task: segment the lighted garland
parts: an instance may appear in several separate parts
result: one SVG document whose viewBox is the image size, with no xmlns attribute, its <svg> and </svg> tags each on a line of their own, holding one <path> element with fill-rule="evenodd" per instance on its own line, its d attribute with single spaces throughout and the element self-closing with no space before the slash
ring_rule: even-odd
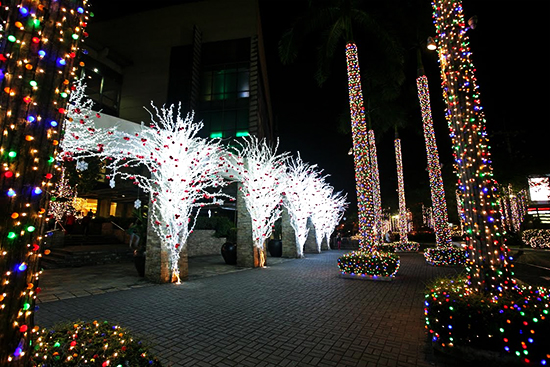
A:
<svg viewBox="0 0 550 367">
<path fill-rule="evenodd" d="M 432 204 L 432 217 L 437 247 L 451 244 L 451 238 L 448 223 L 447 209 L 445 195 L 437 146 L 431 111 L 429 90 L 427 76 L 421 75 L 416 79 L 419 101 L 422 115 L 423 127 L 427 156 L 428 169 Z"/>
<path fill-rule="evenodd" d="M 137 340 L 124 328 L 106 321 L 102 322 L 95 321 L 91 322 L 79 322 L 57 326 L 53 329 L 44 328 L 36 332 L 33 336 L 33 347 L 31 353 L 31 361 L 33 366 L 53 367 L 60 366 L 99 366 L 103 367 L 124 366 L 148 366 L 157 367 L 162 366 L 158 359 L 150 354 L 148 346 L 141 341 Z"/>
<path fill-rule="evenodd" d="M 497 185 L 493 178 L 487 133 L 485 129 L 485 118 L 481 104 L 479 90 L 475 76 L 475 68 L 471 60 L 471 54 L 461 0 L 440 0 L 432 2 L 434 22 L 438 36 L 438 51 L 442 82 L 443 95 L 447 105 L 446 112 L 457 170 L 458 180 L 457 185 L 463 199 L 462 204 L 466 245 L 469 252 L 467 270 L 470 282 L 469 286 L 476 291 L 487 292 L 496 296 L 501 292 L 509 278 L 506 256 L 507 250 L 504 244 L 500 215 L 496 197 Z"/>
<path fill-rule="evenodd" d="M 21 1 L 13 0 L 0 5 L 0 130 L 0 161 L 2 171 L 0 177 L 0 303 L 0 365 L 6 366 L 15 361 L 22 366 L 28 355 L 29 335 L 33 327 L 34 306 L 40 274 L 38 263 L 42 250 L 44 222 L 48 203 L 48 192 L 52 187 L 54 155 L 61 136 L 61 129 L 67 98 L 70 93 L 69 84 L 76 71 L 80 40 L 86 36 L 85 29 L 88 17 L 87 1 Z"/>
<path fill-rule="evenodd" d="M 550 249 L 550 229 L 530 229 L 522 231 L 521 236 L 524 243 L 533 248 L 537 248 Z"/>
<path fill-rule="evenodd" d="M 338 259 L 338 266 L 341 274 L 343 275 L 361 278 L 365 278 L 368 277 L 374 279 L 381 277 L 394 277 L 399 269 L 400 263 L 399 257 L 395 254 L 387 252 L 376 252 L 354 251 L 345 254 Z"/>
<path fill-rule="evenodd" d="M 550 351 L 547 344 L 550 339 L 550 298 L 546 289 L 523 286 L 516 286 L 503 293 L 499 298 L 489 301 L 481 294 L 470 291 L 465 278 L 447 279 L 434 282 L 425 298 L 426 329 L 430 334 L 433 344 L 450 353 L 454 352 L 458 356 L 466 351 L 461 347 L 468 347 L 503 353 L 513 360 L 520 360 L 523 364 L 544 366 L 550 363 Z"/>
</svg>

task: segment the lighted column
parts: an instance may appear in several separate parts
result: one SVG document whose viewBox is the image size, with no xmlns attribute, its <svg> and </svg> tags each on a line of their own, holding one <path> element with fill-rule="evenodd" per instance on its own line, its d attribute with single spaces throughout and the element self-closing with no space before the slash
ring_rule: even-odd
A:
<svg viewBox="0 0 550 367">
<path fill-rule="evenodd" d="M 346 45 L 346 55 L 348 79 L 348 86 L 352 133 L 355 172 L 358 212 L 359 232 L 360 236 L 359 243 L 360 248 L 368 250 L 372 248 L 374 243 L 373 224 L 374 218 L 372 188 L 372 182 L 369 176 L 369 148 L 367 132 L 365 120 L 365 114 L 361 84 L 357 47 L 353 42 Z"/>
<path fill-rule="evenodd" d="M 374 132 L 372 129 L 368 131 L 368 137 L 370 157 L 370 177 L 372 177 L 373 187 L 372 186 L 373 208 L 373 234 L 375 239 L 380 242 L 384 233 L 382 229 L 382 214 L 381 197 L 380 186 L 379 169 L 377 159 L 377 152 Z"/>
<path fill-rule="evenodd" d="M 469 286 L 472 290 L 499 293 L 508 280 L 508 274 L 505 256 L 507 251 L 502 239 L 501 222 L 495 192 L 497 188 L 493 176 L 483 109 L 480 102 L 480 96 L 471 55 L 467 33 L 468 29 L 465 23 L 461 0 L 440 0 L 432 2 L 434 22 L 438 36 L 438 50 L 444 100 L 447 106 L 446 113 L 453 145 L 453 150 L 458 171 L 458 186 L 463 199 L 464 229 L 469 256 L 467 266 Z"/>
<path fill-rule="evenodd" d="M 408 241 L 407 230 L 408 232 L 407 219 L 407 214 L 405 196 L 404 187 L 403 168 L 402 164 L 401 143 L 400 139 L 396 136 L 394 142 L 397 168 L 398 186 L 399 215 L 399 223 L 400 239 L 400 243 L 403 247 L 407 245 Z"/>
<path fill-rule="evenodd" d="M 416 80 L 417 84 L 418 94 L 421 109 L 423 124 L 423 129 L 426 148 L 430 188 L 433 211 L 433 222 L 436 240 L 436 246 L 447 246 L 451 244 L 451 238 L 449 228 L 445 195 L 437 146 L 433 124 L 430 102 L 428 83 L 426 75 L 421 75 Z"/>
<path fill-rule="evenodd" d="M 37 261 L 42 253 L 44 221 L 49 198 L 48 192 L 51 187 L 55 151 L 59 142 L 67 98 L 70 93 L 69 84 L 75 73 L 75 61 L 79 53 L 79 45 L 87 19 L 86 1 L 14 1 L 2 2 L 0 10 L 0 126 L 2 133 L 0 140 L 0 156 L 2 171 L 0 178 L 1 193 L 0 200 L 0 366 L 27 366 L 30 334 L 34 327 L 34 306 L 40 272 Z"/>
</svg>

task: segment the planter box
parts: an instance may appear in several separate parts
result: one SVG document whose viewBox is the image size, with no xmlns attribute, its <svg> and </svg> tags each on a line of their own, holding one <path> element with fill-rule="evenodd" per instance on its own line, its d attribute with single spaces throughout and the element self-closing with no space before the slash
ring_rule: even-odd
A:
<svg viewBox="0 0 550 367">
<path fill-rule="evenodd" d="M 391 281 L 395 279 L 395 277 L 393 276 L 375 276 L 364 274 L 356 274 L 340 273 L 341 278 L 354 279 L 364 280 L 381 281 Z"/>
</svg>

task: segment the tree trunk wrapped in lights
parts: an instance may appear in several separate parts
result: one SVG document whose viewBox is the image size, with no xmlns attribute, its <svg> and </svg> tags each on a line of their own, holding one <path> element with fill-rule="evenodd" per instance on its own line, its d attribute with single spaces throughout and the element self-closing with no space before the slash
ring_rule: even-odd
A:
<svg viewBox="0 0 550 367">
<path fill-rule="evenodd" d="M 436 240 L 436 246 L 443 247 L 451 245 L 451 239 L 448 221 L 447 208 L 439 158 L 432 117 L 430 103 L 430 98 L 427 78 L 421 68 L 423 74 L 416 79 L 423 124 L 423 129 L 426 147 L 428 168 L 433 213 L 433 223 Z"/>
<path fill-rule="evenodd" d="M 507 250 L 503 242 L 502 224 L 496 198 L 497 185 L 493 178 L 484 114 L 480 101 L 480 94 L 474 73 L 475 69 L 471 60 L 471 55 L 461 1 L 451 0 L 439 0 L 432 3 L 434 12 L 433 16 L 438 38 L 438 49 L 444 99 L 447 105 L 446 114 L 454 147 L 455 162 L 458 169 L 458 187 L 463 197 L 464 229 L 469 257 L 467 268 L 469 279 L 468 285 L 471 290 L 497 294 L 510 285 L 509 273 L 507 267 L 506 256 Z"/>
<path fill-rule="evenodd" d="M 280 216 L 282 211 L 281 204 L 283 198 L 284 186 L 283 182 L 286 169 L 285 162 L 289 153 L 276 154 L 277 147 L 273 148 L 269 146 L 265 139 L 260 141 L 254 136 L 244 137 L 238 148 L 238 157 L 234 158 L 233 167 L 236 177 L 242 184 L 241 189 L 246 206 L 252 220 L 252 234 L 255 252 L 255 266 L 265 267 L 265 242 L 271 235 L 275 222 Z"/>
<path fill-rule="evenodd" d="M 42 252 L 44 222 L 53 172 L 54 153 L 59 141 L 66 99 L 70 93 L 69 84 L 75 73 L 74 63 L 79 53 L 79 41 L 85 34 L 84 29 L 88 18 L 85 1 L 22 1 L 13 0 L 2 3 L 0 10 L 0 126 L 3 133 L 0 139 L 2 174 L 0 178 L 1 193 L 0 202 L 0 317 L 0 366 L 26 366 L 29 353 L 30 337 L 34 329 L 34 307 L 39 277 L 38 262 Z"/>
<path fill-rule="evenodd" d="M 372 177 L 368 136 L 365 119 L 365 113 L 361 83 L 357 46 L 353 43 L 346 44 L 346 57 L 347 65 L 349 98 L 351 121 L 356 185 L 358 212 L 359 236 L 360 234 L 359 243 L 360 248 L 370 251 L 374 249 L 376 243 L 374 232 L 374 218 L 373 181 Z"/>
<path fill-rule="evenodd" d="M 373 225 L 374 237 L 378 242 L 382 242 L 382 237 L 384 233 L 382 226 L 382 209 L 380 185 L 379 170 L 377 158 L 376 140 L 375 139 L 374 131 L 371 128 L 368 132 L 368 136 L 370 157 L 370 170 L 373 181 L 373 188 L 372 192 L 373 200 Z"/>
<path fill-rule="evenodd" d="M 394 141 L 398 182 L 399 219 L 398 217 L 400 237 L 399 241 L 396 245 L 396 251 L 417 251 L 419 247 L 419 243 L 408 240 L 408 214 L 406 205 L 404 185 L 403 167 L 402 160 L 401 141 L 398 137 L 396 131 L 396 137 Z"/>
<path fill-rule="evenodd" d="M 405 195 L 404 188 L 403 167 L 402 163 L 401 142 L 396 133 L 396 137 L 394 143 L 396 159 L 398 190 L 399 214 L 399 220 L 400 244 L 405 246 L 408 241 L 408 237 L 407 232 L 408 232 L 407 213 Z"/>
<path fill-rule="evenodd" d="M 151 114 L 152 123 L 150 127 L 142 126 L 140 133 L 128 134 L 115 127 L 105 130 L 96 127 L 90 117 L 95 114 L 91 109 L 91 101 L 84 98 L 84 86 L 80 80 L 75 85 L 75 92 L 71 97 L 72 103 L 69 107 L 65 138 L 62 143 L 63 151 L 61 155 L 64 159 L 84 159 L 88 157 L 108 158 L 107 168 L 110 172 L 110 186 L 114 188 L 116 176 L 132 181 L 137 186 L 150 194 L 151 202 L 149 213 L 149 224 L 160 239 L 162 248 L 167 250 L 169 255 L 170 281 L 180 283 L 179 261 L 181 252 L 186 246 L 188 237 L 194 227 L 196 218 L 201 208 L 207 204 L 219 204 L 225 199 L 232 199 L 220 190 L 228 183 L 220 173 L 227 167 L 226 153 L 218 140 L 204 139 L 196 136 L 203 126 L 202 122 L 193 122 L 193 115 L 182 116 L 179 107 L 176 112 L 174 106 L 158 108 L 153 105 L 155 115 Z M 138 174 L 127 170 L 137 167 L 146 167 L 148 175 Z"/>
</svg>

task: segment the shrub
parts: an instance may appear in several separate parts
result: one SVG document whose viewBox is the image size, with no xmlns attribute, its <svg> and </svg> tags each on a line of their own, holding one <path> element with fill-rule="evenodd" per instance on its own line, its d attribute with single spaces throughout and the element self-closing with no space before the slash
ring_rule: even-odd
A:
<svg viewBox="0 0 550 367">
<path fill-rule="evenodd" d="M 451 246 L 438 247 L 426 249 L 424 253 L 424 257 L 429 264 L 434 266 L 457 265 L 465 265 L 467 257 L 467 252 L 463 249 L 455 246 L 449 245 Z"/>
<path fill-rule="evenodd" d="M 366 275 L 374 277 L 392 277 L 397 273 L 400 263 L 399 256 L 393 253 L 381 252 L 372 252 L 354 251 L 343 255 L 343 256 L 338 259 L 338 266 L 342 274 L 355 275 Z"/>
<path fill-rule="evenodd" d="M 398 252 L 417 252 L 419 249 L 419 242 L 409 241 L 403 244 L 400 242 L 395 242 L 395 251 Z"/>
<path fill-rule="evenodd" d="M 207 229 L 211 229 L 215 230 L 214 236 L 219 238 L 222 237 L 227 237 L 230 233 L 231 229 L 234 228 L 234 225 L 229 218 L 225 217 L 197 217 L 196 225 L 195 226 L 195 230 Z"/>
<path fill-rule="evenodd" d="M 497 297 L 471 292 L 467 289 L 465 276 L 451 279 L 439 279 L 429 286 L 425 299 L 426 328 L 432 338 L 432 343 L 440 349 L 455 353 L 459 356 L 468 348 L 492 352 L 513 359 L 518 363 L 544 365 L 550 362 L 548 351 L 548 340 L 550 340 L 549 298 L 547 289 L 524 286 L 516 286 Z"/>
<path fill-rule="evenodd" d="M 31 365 L 39 367 L 72 366 L 88 365 L 93 366 L 150 366 L 155 367 L 162 366 L 160 362 L 149 354 L 148 348 L 144 343 L 133 338 L 125 329 L 106 321 L 102 322 L 86 322 L 78 321 L 74 323 L 59 324 L 52 329 L 43 329 L 34 334 L 31 353 Z"/>
<path fill-rule="evenodd" d="M 533 248 L 550 248 L 550 229 L 529 229 L 522 232 L 522 239 L 525 243 Z"/>
<path fill-rule="evenodd" d="M 391 243 L 384 243 L 380 245 L 379 246 L 380 251 L 385 252 L 390 252 L 392 253 L 396 251 L 396 247 L 395 244 Z"/>
</svg>

